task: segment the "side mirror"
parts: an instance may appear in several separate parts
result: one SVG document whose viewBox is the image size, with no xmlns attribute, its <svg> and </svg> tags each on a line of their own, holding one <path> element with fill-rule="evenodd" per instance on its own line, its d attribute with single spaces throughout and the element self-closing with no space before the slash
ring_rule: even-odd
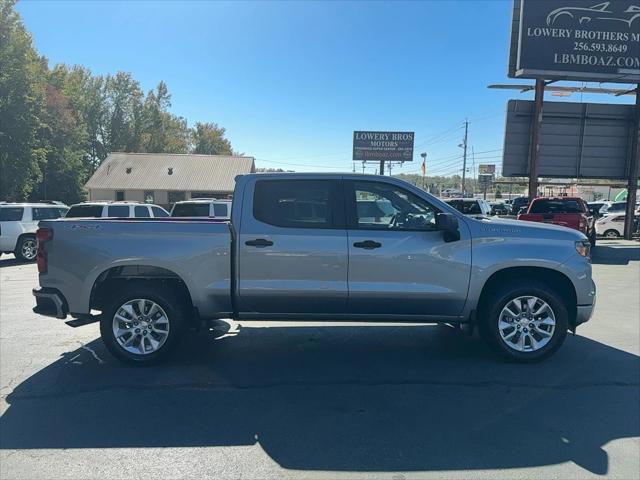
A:
<svg viewBox="0 0 640 480">
<path fill-rule="evenodd" d="M 436 225 L 437 229 L 442 231 L 445 242 L 449 242 L 456 241 L 460 239 L 458 220 L 456 216 L 452 214 L 448 213 L 438 213 L 436 217 Z"/>
</svg>

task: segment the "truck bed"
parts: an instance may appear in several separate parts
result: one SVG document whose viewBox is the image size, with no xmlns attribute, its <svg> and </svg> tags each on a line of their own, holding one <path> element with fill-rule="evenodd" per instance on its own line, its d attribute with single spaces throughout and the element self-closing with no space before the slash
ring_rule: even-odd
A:
<svg viewBox="0 0 640 480">
<path fill-rule="evenodd" d="M 60 290 L 67 300 L 69 313 L 88 314 L 92 286 L 97 278 L 107 270 L 118 267 L 151 265 L 165 269 L 179 276 L 197 297 L 191 300 L 203 315 L 215 315 L 232 311 L 230 294 L 231 288 L 231 233 L 229 223 L 202 219 L 163 218 L 159 219 L 81 219 L 42 220 L 39 226 L 53 229 L 53 241 L 45 243 L 48 267 L 47 273 L 39 275 L 41 286 Z"/>
</svg>

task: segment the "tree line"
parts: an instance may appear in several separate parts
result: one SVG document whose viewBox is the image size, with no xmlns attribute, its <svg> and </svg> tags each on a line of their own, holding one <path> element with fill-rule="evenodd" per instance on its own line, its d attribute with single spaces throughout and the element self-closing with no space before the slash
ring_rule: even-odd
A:
<svg viewBox="0 0 640 480">
<path fill-rule="evenodd" d="M 84 66 L 59 64 L 50 69 L 47 59 L 35 50 L 31 37 L 14 7 L 16 0 L 0 0 L 0 201 L 15 201 L 51 199 L 74 203 L 85 199 L 84 184 L 110 152 L 233 154 L 231 143 L 225 137 L 225 129 L 214 123 L 197 123 L 190 129 L 186 119 L 170 112 L 171 96 L 165 83 L 161 80 L 155 89 L 144 93 L 139 83 L 130 73 L 118 72 L 112 75 L 95 75 Z"/>
</svg>

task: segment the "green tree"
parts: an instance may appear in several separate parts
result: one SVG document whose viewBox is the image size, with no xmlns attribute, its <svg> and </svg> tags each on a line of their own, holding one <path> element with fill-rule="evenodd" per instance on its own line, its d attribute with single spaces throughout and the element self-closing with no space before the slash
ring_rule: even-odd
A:
<svg viewBox="0 0 640 480">
<path fill-rule="evenodd" d="M 44 105 L 45 89 L 46 62 L 38 56 L 32 45 L 31 37 L 24 27 L 19 16 L 14 9 L 15 0 L 0 0 L 0 200 L 22 200 L 28 195 L 40 177 L 39 165 L 42 161 L 45 153 L 37 141 L 40 127 L 39 115 Z"/>
<path fill-rule="evenodd" d="M 158 153 L 187 153 L 189 149 L 189 132 L 186 119 L 171 114 L 168 110 L 171 105 L 171 96 L 165 83 L 161 81 L 154 91 L 150 91 L 146 96 L 143 109 L 143 131 L 141 145 L 142 151 Z"/>
<path fill-rule="evenodd" d="M 145 97 L 138 82 L 130 73 L 118 72 L 114 75 L 96 76 L 86 67 L 59 64 L 50 69 L 45 58 L 39 56 L 33 47 L 31 38 L 14 9 L 15 0 L 0 0 L 0 200 L 49 199 L 76 202 L 84 198 L 83 185 L 110 152 L 120 151 L 131 152 L 186 153 L 193 149 L 197 153 L 232 154 L 231 144 L 224 136 L 225 131 L 214 123 L 200 123 L 192 130 L 188 128 L 187 120 L 170 112 L 171 98 L 167 85 L 162 81 Z"/>
<path fill-rule="evenodd" d="M 219 126 L 215 123 L 205 123 L 197 122 L 191 132 L 193 147 L 193 153 L 199 154 L 216 155 L 232 155 L 233 151 L 230 141 L 225 138 L 225 129 Z"/>
<path fill-rule="evenodd" d="M 103 134 L 105 147 L 108 152 L 113 152 L 117 151 L 130 152 L 140 151 L 142 135 L 143 92 L 140 88 L 139 82 L 134 79 L 130 73 L 117 72 L 115 76 L 106 76 L 104 89 L 106 116 Z"/>
</svg>

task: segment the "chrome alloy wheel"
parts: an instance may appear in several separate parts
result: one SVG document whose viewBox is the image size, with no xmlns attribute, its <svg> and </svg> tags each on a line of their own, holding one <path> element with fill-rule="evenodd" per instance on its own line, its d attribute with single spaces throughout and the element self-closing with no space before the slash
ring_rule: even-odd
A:
<svg viewBox="0 0 640 480">
<path fill-rule="evenodd" d="M 170 326 L 169 319 L 165 311 L 156 303 L 148 299 L 133 299 L 120 306 L 113 317 L 112 327 L 114 336 L 119 345 L 130 353 L 138 355 L 146 355 L 155 352 L 161 348 L 167 340 Z"/>
<path fill-rule="evenodd" d="M 37 253 L 37 244 L 35 239 L 27 239 L 22 242 L 21 249 L 21 253 L 24 259 L 29 260 L 35 260 Z"/>
<path fill-rule="evenodd" d="M 498 328 L 502 341 L 512 349 L 522 352 L 532 352 L 543 348 L 550 340 L 554 334 L 556 323 L 555 315 L 551 307 L 543 300 L 534 296 L 520 296 L 507 302 L 499 315 Z"/>
</svg>

